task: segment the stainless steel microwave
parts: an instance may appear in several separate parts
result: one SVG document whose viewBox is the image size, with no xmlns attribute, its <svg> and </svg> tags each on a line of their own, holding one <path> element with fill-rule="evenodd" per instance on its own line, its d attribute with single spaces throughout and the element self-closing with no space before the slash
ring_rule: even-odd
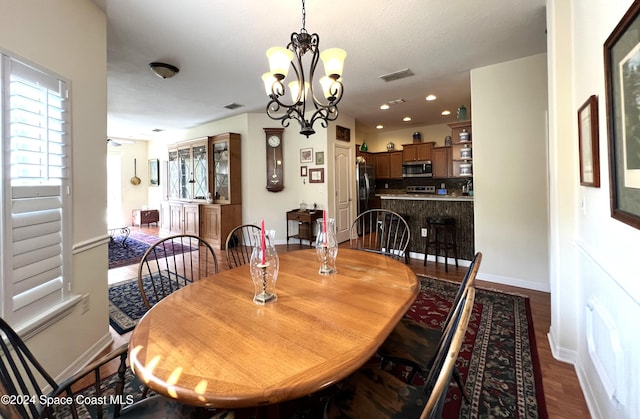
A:
<svg viewBox="0 0 640 419">
<path fill-rule="evenodd" d="M 410 162 L 404 162 L 402 168 L 403 178 L 418 177 L 433 177 L 432 165 L 432 161 L 414 161 Z"/>
</svg>

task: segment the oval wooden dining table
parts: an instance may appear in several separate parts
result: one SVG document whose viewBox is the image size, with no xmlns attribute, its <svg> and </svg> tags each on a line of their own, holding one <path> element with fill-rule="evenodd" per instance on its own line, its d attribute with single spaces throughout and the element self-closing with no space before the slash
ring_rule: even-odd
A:
<svg viewBox="0 0 640 419">
<path fill-rule="evenodd" d="M 154 391 L 183 403 L 198 406 L 232 408 L 269 405 L 311 394 L 343 379 L 370 359 L 415 299 L 419 289 L 417 277 L 409 267 L 389 257 L 363 251 L 340 248 L 337 260 L 337 274 L 325 276 L 318 273 L 319 264 L 314 249 L 287 252 L 280 255 L 280 268 L 276 286 L 277 302 L 267 305 L 258 305 L 253 302 L 253 285 L 247 265 L 221 272 L 189 285 L 169 295 L 150 309 L 134 329 L 130 341 L 130 363 L 136 375 Z"/>
</svg>

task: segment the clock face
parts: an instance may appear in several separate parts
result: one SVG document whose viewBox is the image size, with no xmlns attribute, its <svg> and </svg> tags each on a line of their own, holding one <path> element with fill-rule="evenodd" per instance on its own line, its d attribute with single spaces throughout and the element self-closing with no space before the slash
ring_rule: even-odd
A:
<svg viewBox="0 0 640 419">
<path fill-rule="evenodd" d="M 268 138 L 268 145 L 274 148 L 279 146 L 280 144 L 280 138 L 277 136 L 273 135 Z"/>
</svg>

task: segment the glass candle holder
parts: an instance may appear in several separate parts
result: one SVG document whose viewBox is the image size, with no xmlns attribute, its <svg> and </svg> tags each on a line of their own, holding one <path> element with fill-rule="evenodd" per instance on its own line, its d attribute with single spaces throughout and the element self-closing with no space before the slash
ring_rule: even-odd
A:
<svg viewBox="0 0 640 419">
<path fill-rule="evenodd" d="M 334 274 L 337 272 L 336 265 L 336 261 L 338 250 L 338 244 L 336 238 L 336 227 L 334 218 L 327 218 L 325 227 L 325 219 L 316 219 L 318 231 L 316 242 L 316 253 L 320 263 L 319 274 L 326 275 Z"/>
<path fill-rule="evenodd" d="M 279 268 L 279 260 L 275 245 L 275 230 L 267 230 L 265 233 L 265 245 L 263 250 L 261 243 L 261 233 L 256 233 L 258 237 L 255 237 L 254 243 L 256 243 L 252 250 L 250 261 L 250 270 L 252 279 L 254 286 L 254 295 L 253 299 L 254 303 L 263 305 L 275 302 L 277 298 L 275 291 Z"/>
</svg>

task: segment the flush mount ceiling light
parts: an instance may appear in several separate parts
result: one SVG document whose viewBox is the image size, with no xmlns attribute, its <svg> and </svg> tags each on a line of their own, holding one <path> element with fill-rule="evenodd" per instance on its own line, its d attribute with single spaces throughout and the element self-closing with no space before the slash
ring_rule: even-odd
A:
<svg viewBox="0 0 640 419">
<path fill-rule="evenodd" d="M 441 112 L 441 115 L 446 116 L 450 115 L 452 113 L 448 110 L 445 110 Z"/>
<path fill-rule="evenodd" d="M 178 68 L 170 64 L 159 62 L 153 62 L 149 64 L 149 67 L 154 74 L 159 77 L 163 79 L 171 78 L 179 72 Z"/>
<path fill-rule="evenodd" d="M 306 12 L 304 0 L 302 0 L 302 28 L 299 33 L 292 33 L 289 43 L 286 48 L 280 47 L 274 47 L 267 50 L 267 56 L 269 60 L 270 71 L 262 75 L 266 93 L 270 99 L 267 105 L 266 112 L 271 119 L 280 120 L 284 128 L 289 125 L 289 119 L 297 120 L 301 128 L 300 133 L 308 137 L 316 132 L 312 127 L 318 119 L 325 129 L 328 125 L 328 121 L 336 120 L 338 116 L 338 110 L 337 105 L 343 96 L 343 87 L 341 79 L 346 52 L 338 48 L 331 48 L 319 53 L 319 36 L 315 33 L 311 35 L 305 29 Z M 285 94 L 284 80 L 292 66 L 297 78 L 288 84 L 292 100 L 291 104 L 285 104 L 282 98 Z M 314 82 L 314 74 L 319 58 L 324 62 L 325 76 Z M 302 59 L 307 52 L 311 53 L 308 74 L 304 69 Z M 305 118 L 307 103 L 316 109 L 309 120 Z M 325 100 L 319 100 L 315 93 L 320 86 Z"/>
<path fill-rule="evenodd" d="M 413 119 L 411 117 L 407 116 L 403 118 L 403 121 L 405 122 L 409 122 Z"/>
<path fill-rule="evenodd" d="M 437 99 L 436 95 L 430 94 L 424 98 L 428 101 L 433 101 Z"/>
<path fill-rule="evenodd" d="M 380 106 L 381 111 L 382 110 L 388 110 L 390 108 L 389 104 L 386 104 L 386 103 Z"/>
</svg>

